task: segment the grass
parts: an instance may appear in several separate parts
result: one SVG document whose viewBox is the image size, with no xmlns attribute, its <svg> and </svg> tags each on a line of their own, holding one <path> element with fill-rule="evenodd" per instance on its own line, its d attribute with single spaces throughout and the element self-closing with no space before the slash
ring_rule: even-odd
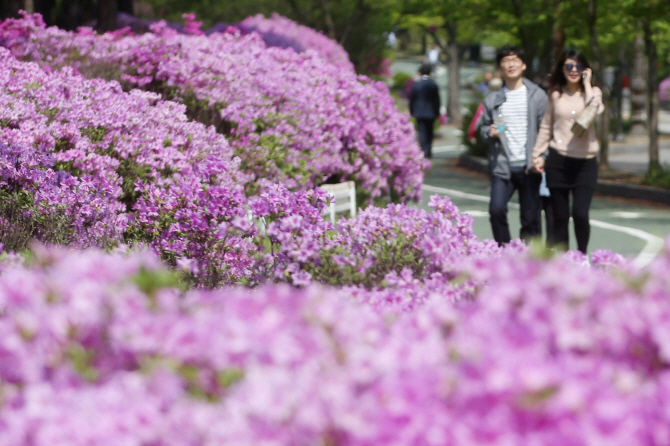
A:
<svg viewBox="0 0 670 446">
<path fill-rule="evenodd" d="M 657 187 L 663 188 L 670 189 L 670 169 L 666 166 L 657 166 L 649 169 L 649 170 L 643 179 L 641 184 Z"/>
</svg>

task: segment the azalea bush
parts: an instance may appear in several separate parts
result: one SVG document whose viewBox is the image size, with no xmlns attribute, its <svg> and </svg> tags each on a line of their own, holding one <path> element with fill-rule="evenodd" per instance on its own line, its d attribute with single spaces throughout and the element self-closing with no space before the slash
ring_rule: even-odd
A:
<svg viewBox="0 0 670 446">
<path fill-rule="evenodd" d="M 391 204 L 384 208 L 371 207 L 359 213 L 355 219 L 340 219 L 337 226 L 337 243 L 322 248 L 319 254 L 321 262 L 310 260 L 301 267 L 314 275 L 318 281 L 335 285 L 344 284 L 358 285 L 371 289 L 386 283 L 390 275 L 394 277 L 408 269 L 413 278 L 422 282 L 431 279 L 447 282 L 456 276 L 456 265 L 465 259 L 480 256 L 497 256 L 501 251 L 492 241 L 479 241 L 472 230 L 472 217 L 461 213 L 448 197 L 431 196 L 429 204 L 432 212 L 421 209 Z"/>
<path fill-rule="evenodd" d="M 490 244 L 479 242 L 472 232 L 470 218 L 459 213 L 450 201 L 433 199 L 433 213 L 392 204 L 385 209 L 371 208 L 352 220 L 341 220 L 337 229 L 323 217 L 329 199 L 322 189 L 290 191 L 286 186 L 257 180 L 258 194 L 248 198 L 242 192 L 252 177 L 238 169 L 240 164 L 224 137 L 202 124 L 187 121 L 182 104 L 162 100 L 154 93 L 137 91 L 123 92 L 118 83 L 86 79 L 68 67 L 47 74 L 35 64 L 16 61 L 6 50 L 0 50 L 0 228 L 0 240 L 7 250 L 22 250 L 32 237 L 45 242 L 67 244 L 79 247 L 147 244 L 171 266 L 182 271 L 190 283 L 213 287 L 223 284 L 254 285 L 272 280 L 305 286 L 313 281 L 370 288 L 387 286 L 387 279 L 410 266 L 418 281 L 443 274 L 446 281 L 453 278 L 449 269 L 463 257 L 497 250 Z"/>
<path fill-rule="evenodd" d="M 434 292 L 410 310 L 390 314 L 367 302 L 362 295 L 373 291 L 324 288 L 312 285 L 302 289 L 280 286 L 209 291 L 184 291 L 177 278 L 148 253 L 111 253 L 36 247 L 24 266 L 12 258 L 3 263 L 0 278 L 0 392 L 0 445 L 160 444 L 165 445 L 229 444 L 445 445 L 500 444 L 562 444 L 659 445 L 668 443 L 670 382 L 668 341 L 670 242 L 664 252 L 643 271 L 633 270 L 611 252 L 594 253 L 595 266 L 585 266 L 576 253 L 550 259 L 537 259 L 527 251 L 511 247 L 498 256 L 463 262 L 458 269 L 471 283 L 462 282 L 461 299 Z"/>
<path fill-rule="evenodd" d="M 27 16 L 22 19 L 5 21 L 0 27 L 0 42 L 22 60 L 31 60 L 50 68 L 72 66 L 87 76 L 120 80 L 126 89 L 139 88 L 157 93 L 186 105 L 189 117 L 214 126 L 227 137 L 232 150 L 241 160 L 241 169 L 255 180 L 247 184 L 247 195 L 255 194 L 257 180 L 264 179 L 283 184 L 292 190 L 312 188 L 325 182 L 356 180 L 361 205 L 376 199 L 406 201 L 419 200 L 423 170 L 429 163 L 423 158 L 415 140 L 415 133 L 407 115 L 398 111 L 385 83 L 376 82 L 333 64 L 313 50 L 298 54 L 291 49 L 266 46 L 258 33 L 243 35 L 234 29 L 208 36 L 197 35 L 197 26 L 188 27 L 194 35 L 179 34 L 162 22 L 152 25 L 152 33 L 136 36 L 123 31 L 99 35 L 84 27 L 76 33 L 45 27 L 38 16 Z"/>
</svg>

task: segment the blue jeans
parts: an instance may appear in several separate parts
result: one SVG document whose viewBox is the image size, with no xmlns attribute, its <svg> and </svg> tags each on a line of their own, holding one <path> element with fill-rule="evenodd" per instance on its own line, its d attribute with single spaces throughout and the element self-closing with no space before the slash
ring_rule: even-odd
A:
<svg viewBox="0 0 670 446">
<path fill-rule="evenodd" d="M 541 236 L 539 185 L 541 181 L 541 174 L 531 173 L 526 173 L 522 170 L 512 171 L 510 179 L 504 179 L 496 176 L 492 176 L 489 208 L 490 220 L 495 241 L 500 245 L 508 243 L 511 239 L 507 216 L 508 210 L 508 203 L 516 189 L 519 193 L 520 215 L 521 228 L 519 237 L 527 242 L 534 237 Z"/>
</svg>

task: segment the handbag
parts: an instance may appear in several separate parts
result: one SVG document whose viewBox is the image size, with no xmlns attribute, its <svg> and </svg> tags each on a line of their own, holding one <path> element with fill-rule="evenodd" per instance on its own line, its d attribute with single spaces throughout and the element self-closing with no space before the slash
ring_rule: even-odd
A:
<svg viewBox="0 0 670 446">
<path fill-rule="evenodd" d="M 598 105 L 593 103 L 593 96 L 588 102 L 585 107 L 579 115 L 575 120 L 574 124 L 572 125 L 571 130 L 576 136 L 581 137 L 584 133 L 591 125 L 595 119 L 597 115 L 598 109 Z"/>
</svg>

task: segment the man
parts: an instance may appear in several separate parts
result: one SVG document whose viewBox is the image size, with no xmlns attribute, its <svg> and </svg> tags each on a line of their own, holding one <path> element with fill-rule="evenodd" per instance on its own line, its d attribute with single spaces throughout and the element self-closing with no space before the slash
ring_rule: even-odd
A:
<svg viewBox="0 0 670 446">
<path fill-rule="evenodd" d="M 431 68 L 429 64 L 423 64 L 419 70 L 420 79 L 413 84 L 410 91 L 409 106 L 411 115 L 416 119 L 418 129 L 420 145 L 426 158 L 430 159 L 432 156 L 432 150 L 433 132 L 435 120 L 439 117 L 440 105 L 439 91 L 437 85 L 434 80 L 430 78 Z"/>
<path fill-rule="evenodd" d="M 434 70 L 436 68 L 438 63 L 439 63 L 439 48 L 437 44 L 433 43 L 428 51 L 426 56 L 427 60 L 427 61 L 431 66 Z"/>
<path fill-rule="evenodd" d="M 501 245 L 508 243 L 511 238 L 507 217 L 508 203 L 514 192 L 518 190 L 519 195 L 521 228 L 519 236 L 527 242 L 541 235 L 539 186 L 541 182 L 541 176 L 531 170 L 532 164 L 532 153 L 541 121 L 547 107 L 547 95 L 540 87 L 523 77 L 526 66 L 523 60 L 523 51 L 517 47 L 505 46 L 498 51 L 496 59 L 504 84 L 503 88 L 489 94 L 484 101 L 484 112 L 482 118 L 481 135 L 488 148 L 491 188 L 489 211 L 494 239 Z"/>
</svg>

